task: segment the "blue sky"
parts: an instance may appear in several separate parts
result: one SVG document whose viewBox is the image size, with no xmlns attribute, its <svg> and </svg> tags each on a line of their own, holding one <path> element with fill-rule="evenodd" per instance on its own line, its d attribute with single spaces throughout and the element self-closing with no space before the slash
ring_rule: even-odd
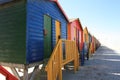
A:
<svg viewBox="0 0 120 80">
<path fill-rule="evenodd" d="M 100 40 L 102 44 L 107 45 L 108 47 L 120 49 L 120 35 L 119 37 L 120 33 L 120 0 L 58 0 L 60 3 L 65 12 L 69 18 L 80 18 L 81 22 L 83 26 L 83 29 L 86 25 L 87 26 L 89 31 L 90 31 L 91 34 L 96 35 L 94 36 Z"/>
</svg>

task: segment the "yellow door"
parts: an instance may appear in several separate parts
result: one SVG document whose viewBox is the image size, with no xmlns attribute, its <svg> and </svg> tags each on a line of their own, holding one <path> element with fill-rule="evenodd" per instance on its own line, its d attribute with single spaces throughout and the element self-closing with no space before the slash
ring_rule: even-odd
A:
<svg viewBox="0 0 120 80">
<path fill-rule="evenodd" d="M 60 22 L 59 21 L 55 21 L 56 29 L 56 44 L 61 37 L 61 29 Z"/>
</svg>

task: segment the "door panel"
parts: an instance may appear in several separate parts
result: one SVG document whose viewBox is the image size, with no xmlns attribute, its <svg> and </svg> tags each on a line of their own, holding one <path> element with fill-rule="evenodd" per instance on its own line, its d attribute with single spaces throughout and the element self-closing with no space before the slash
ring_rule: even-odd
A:
<svg viewBox="0 0 120 80">
<path fill-rule="evenodd" d="M 56 44 L 61 37 L 61 29 L 60 22 L 59 21 L 55 21 L 56 27 Z"/>
<path fill-rule="evenodd" d="M 67 29 L 67 39 L 70 40 L 71 40 L 71 28 L 70 24 L 68 24 Z"/>
<path fill-rule="evenodd" d="M 79 44 L 79 31 L 80 30 L 76 29 L 76 42 L 78 46 Z"/>
<path fill-rule="evenodd" d="M 74 39 L 76 42 L 76 27 L 74 27 Z"/>
<path fill-rule="evenodd" d="M 51 44 L 51 36 L 52 38 L 51 34 L 52 36 L 51 32 L 51 28 L 52 24 L 51 26 L 52 20 L 51 22 L 51 17 L 50 17 L 46 15 L 44 15 L 44 58 L 49 58 L 52 51 Z"/>
</svg>

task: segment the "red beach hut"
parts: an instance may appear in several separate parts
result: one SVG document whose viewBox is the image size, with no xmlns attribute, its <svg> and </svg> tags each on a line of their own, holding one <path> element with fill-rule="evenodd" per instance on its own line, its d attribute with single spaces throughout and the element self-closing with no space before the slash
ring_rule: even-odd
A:
<svg viewBox="0 0 120 80">
<path fill-rule="evenodd" d="M 83 45 L 83 29 L 80 21 L 79 18 L 75 18 L 77 19 L 70 19 L 69 22 L 67 30 L 68 30 L 67 33 L 68 34 L 67 37 L 68 40 L 75 40 L 78 47 L 79 51 L 82 51 Z"/>
</svg>

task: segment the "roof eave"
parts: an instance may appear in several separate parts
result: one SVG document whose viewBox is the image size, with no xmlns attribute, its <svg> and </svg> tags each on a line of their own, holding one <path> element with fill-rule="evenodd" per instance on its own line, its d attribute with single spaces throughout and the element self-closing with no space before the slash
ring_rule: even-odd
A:
<svg viewBox="0 0 120 80">
<path fill-rule="evenodd" d="M 79 22 L 79 23 L 81 26 L 82 31 L 83 29 L 80 19 L 79 21 L 79 18 L 77 18 Z"/>
<path fill-rule="evenodd" d="M 68 22 L 69 22 L 69 20 L 67 16 L 59 3 L 58 0 L 49 0 L 56 3 L 63 14 Z"/>
<path fill-rule="evenodd" d="M 71 23 L 75 21 L 78 21 L 83 32 L 83 28 L 81 23 L 79 19 L 80 18 L 74 18 L 74 19 L 70 21 L 69 19 L 70 24 Z"/>
<path fill-rule="evenodd" d="M 87 27 L 83 28 L 87 30 L 87 33 L 89 33 Z"/>
</svg>

